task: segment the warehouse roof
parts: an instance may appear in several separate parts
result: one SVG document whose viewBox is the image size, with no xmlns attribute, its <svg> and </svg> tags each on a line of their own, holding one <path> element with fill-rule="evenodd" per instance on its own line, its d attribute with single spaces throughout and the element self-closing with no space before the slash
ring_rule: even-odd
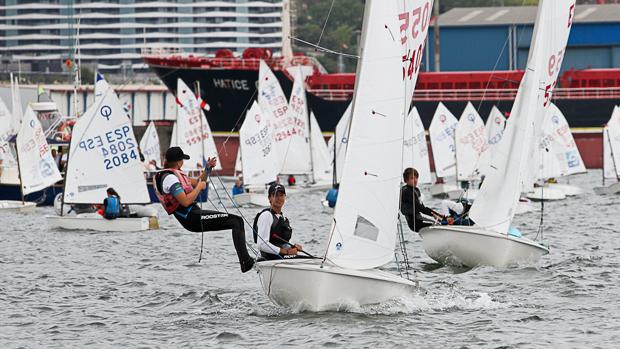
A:
<svg viewBox="0 0 620 349">
<path fill-rule="evenodd" d="M 522 24 L 533 24 L 536 18 L 537 6 L 507 6 L 505 7 L 486 7 L 454 8 L 440 15 L 439 22 L 441 26 L 478 26 L 499 25 Z M 575 9 L 574 23 L 620 22 L 620 4 L 607 4 L 603 5 L 578 5 Z"/>
</svg>

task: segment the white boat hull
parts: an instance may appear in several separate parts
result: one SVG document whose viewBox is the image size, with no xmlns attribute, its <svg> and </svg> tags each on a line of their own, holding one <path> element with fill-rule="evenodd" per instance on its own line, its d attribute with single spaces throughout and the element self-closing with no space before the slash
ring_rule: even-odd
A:
<svg viewBox="0 0 620 349">
<path fill-rule="evenodd" d="M 620 193 L 620 181 L 617 182 L 609 186 L 603 187 L 596 187 L 594 188 L 594 192 L 599 195 L 607 195 L 616 194 Z"/>
<path fill-rule="evenodd" d="M 341 268 L 327 262 L 321 269 L 321 260 L 311 259 L 291 259 L 287 260 L 266 261 L 255 263 L 257 268 L 264 291 L 274 304 L 298 310 L 319 311 L 332 311 L 345 310 L 351 307 L 382 303 L 391 299 L 402 298 L 412 294 L 417 288 L 415 283 L 395 275 L 377 269 L 363 270 L 353 270 Z"/>
<path fill-rule="evenodd" d="M 251 193 L 245 193 L 234 195 L 233 198 L 237 206 L 250 206 L 265 207 L 269 207 L 270 205 L 268 198 L 266 193 L 255 193 L 249 192 Z"/>
<path fill-rule="evenodd" d="M 556 183 L 549 183 L 545 185 L 546 189 L 550 188 L 556 190 L 556 189 L 561 191 L 567 196 L 575 196 L 583 194 L 583 190 L 579 187 L 573 185 Z"/>
<path fill-rule="evenodd" d="M 498 267 L 502 267 L 521 263 L 534 262 L 550 252 L 547 248 L 527 238 L 501 234 L 475 226 L 435 226 L 421 229 L 420 234 L 424 248 L 429 257 L 443 264 L 462 265 L 469 267 L 474 267 L 482 265 Z"/>
<path fill-rule="evenodd" d="M 455 184 L 439 183 L 434 183 L 430 188 L 431 196 L 439 198 L 449 198 L 449 196 L 455 196 L 458 198 L 463 192 L 463 190 L 458 188 Z"/>
<path fill-rule="evenodd" d="M 0 212 L 19 212 L 23 213 L 28 212 L 33 212 L 36 207 L 36 202 L 26 202 L 22 203 L 21 201 L 7 200 L 0 200 Z"/>
<path fill-rule="evenodd" d="M 118 218 L 110 220 L 104 218 L 100 215 L 96 213 L 84 213 L 86 214 L 60 216 L 50 215 L 46 215 L 47 224 L 51 228 L 56 228 L 70 230 L 86 230 L 106 232 L 125 232 L 142 231 L 159 228 L 157 217 L 123 218 Z"/>
<path fill-rule="evenodd" d="M 538 208 L 536 204 L 529 200 L 525 199 L 525 200 L 521 199 L 517 204 L 515 214 L 523 214 L 529 212 L 535 211 Z"/>
<path fill-rule="evenodd" d="M 546 187 L 536 187 L 531 191 L 525 194 L 528 199 L 536 201 L 543 201 L 541 200 L 549 201 L 553 201 L 562 200 L 566 198 L 566 194 L 561 190 L 552 188 Z"/>
</svg>

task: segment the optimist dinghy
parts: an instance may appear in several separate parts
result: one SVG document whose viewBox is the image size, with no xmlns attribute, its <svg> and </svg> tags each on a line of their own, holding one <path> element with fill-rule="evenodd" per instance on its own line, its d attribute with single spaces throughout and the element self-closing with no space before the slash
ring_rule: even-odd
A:
<svg viewBox="0 0 620 349">
<path fill-rule="evenodd" d="M 63 204 L 102 204 L 107 195 L 106 190 L 111 187 L 118 191 L 122 204 L 146 204 L 150 203 L 144 171 L 144 167 L 140 161 L 137 148 L 138 144 L 135 137 L 130 123 L 116 94 L 110 86 L 104 81 L 98 81 L 97 91 L 101 93 L 74 126 L 70 144 L 63 198 Z M 157 217 L 119 218 L 108 220 L 97 214 L 81 214 L 77 215 L 65 214 L 63 207 L 58 215 L 49 215 L 45 217 L 51 228 L 103 231 L 137 231 L 158 228 Z"/>
<path fill-rule="evenodd" d="M 522 188 L 532 185 L 535 177 L 528 170 L 527 161 L 532 158 L 542 127 L 542 119 L 535 116 L 544 115 L 550 104 L 552 89 L 559 73 L 563 56 L 556 56 L 558 52 L 564 52 L 571 27 L 575 4 L 575 0 L 540 0 L 533 34 L 530 53 L 524 76 L 521 82 L 508 124 L 488 174 L 470 211 L 470 217 L 476 224 L 472 226 L 434 226 L 422 229 L 420 233 L 425 251 L 432 258 L 442 263 L 454 263 L 472 267 L 480 265 L 487 265 L 500 267 L 520 262 L 535 261 L 549 252 L 548 248 L 521 235 L 511 225 Z M 546 90 L 541 90 L 539 86 L 546 86 Z"/>
<path fill-rule="evenodd" d="M 421 58 L 412 52 L 422 53 L 433 1 L 415 0 L 367 0 L 365 7 L 361 52 L 353 103 L 353 112 L 338 199 L 335 209 L 333 223 L 327 243 L 327 251 L 324 259 L 287 259 L 257 262 L 256 265 L 264 291 L 275 304 L 314 311 L 337 310 L 350 305 L 362 305 L 378 303 L 394 298 L 407 296 L 417 288 L 414 282 L 378 269 L 393 260 L 396 244 L 403 145 L 403 125 L 409 109 Z M 411 14 L 419 12 L 424 15 L 419 22 L 410 19 Z M 403 56 L 411 58 L 403 61 Z"/>
</svg>

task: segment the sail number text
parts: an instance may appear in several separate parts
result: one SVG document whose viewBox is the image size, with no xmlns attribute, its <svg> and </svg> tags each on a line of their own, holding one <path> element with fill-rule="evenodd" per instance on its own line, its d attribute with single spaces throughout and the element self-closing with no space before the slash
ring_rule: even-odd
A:
<svg viewBox="0 0 620 349">
<path fill-rule="evenodd" d="M 424 34 L 428 28 L 432 11 L 431 1 L 427 1 L 424 5 L 416 8 L 410 13 L 408 12 L 400 13 L 398 17 L 400 25 L 400 41 L 403 46 L 407 45 L 409 38 L 409 33 L 411 33 L 411 37 L 414 41 L 414 45 L 413 49 L 407 49 L 407 53 L 402 56 L 403 67 L 402 68 L 404 81 L 407 77 L 410 81 L 419 70 L 423 54 L 424 39 L 415 48 L 415 41 L 421 33 L 424 37 Z"/>
<path fill-rule="evenodd" d="M 94 137 L 82 140 L 78 145 L 82 150 L 87 151 L 98 149 L 104 157 L 104 165 L 106 170 L 110 170 L 121 165 L 129 163 L 132 159 L 136 160 L 138 157 L 136 149 L 136 143 L 129 133 L 131 128 L 127 125 L 124 125 L 116 129 L 102 135 L 98 135 Z"/>
</svg>

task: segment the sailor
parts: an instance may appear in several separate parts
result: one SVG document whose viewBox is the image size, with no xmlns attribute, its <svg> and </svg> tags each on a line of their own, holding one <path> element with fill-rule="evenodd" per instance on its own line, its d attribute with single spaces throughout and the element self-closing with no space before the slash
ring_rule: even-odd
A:
<svg viewBox="0 0 620 349">
<path fill-rule="evenodd" d="M 232 188 L 232 194 L 233 196 L 241 194 L 245 193 L 244 192 L 244 187 L 241 178 L 237 178 L 235 182 L 235 184 Z"/>
<path fill-rule="evenodd" d="M 172 147 L 167 150 L 165 157 L 164 169 L 155 174 L 155 191 L 160 202 L 168 214 L 173 214 L 185 229 L 194 232 L 214 231 L 231 229 L 233 242 L 237 253 L 242 272 L 246 272 L 252 269 L 255 260 L 248 254 L 245 242 L 244 224 L 241 217 L 223 212 L 207 210 L 202 210 L 196 203 L 196 199 L 207 186 L 206 179 L 207 175 L 216 164 L 216 158 L 207 158 L 207 168 L 198 179 L 189 178 L 181 169 L 185 160 L 190 160 L 189 156 L 183 153 L 181 147 Z"/>
<path fill-rule="evenodd" d="M 295 186 L 296 184 L 296 180 L 295 176 L 291 174 L 291 175 L 288 176 L 287 181 L 289 186 Z"/>
<path fill-rule="evenodd" d="M 339 190 L 339 184 L 334 184 L 334 185 L 328 192 L 326 196 L 326 200 L 330 208 L 334 208 L 336 204 L 337 199 Z"/>
<path fill-rule="evenodd" d="M 120 197 L 118 193 L 111 187 L 106 190 L 107 196 L 103 202 L 103 217 L 107 219 L 115 219 L 119 217 L 121 213 L 121 208 Z"/>
<path fill-rule="evenodd" d="M 270 260 L 286 258 L 295 258 L 302 249 L 301 245 L 297 244 L 291 244 L 292 230 L 289 221 L 282 213 L 282 209 L 286 199 L 286 192 L 284 186 L 278 183 L 270 185 L 268 192 L 268 197 L 270 204 L 270 208 L 264 209 L 256 215 L 253 226 L 254 230 L 254 240 L 257 244 L 263 258 Z"/>
<path fill-rule="evenodd" d="M 408 167 L 403 173 L 403 179 L 406 184 L 401 189 L 401 212 L 405 217 L 410 230 L 418 232 L 422 228 L 433 225 L 432 224 L 424 221 L 422 214 L 441 220 L 445 219 L 440 214 L 424 205 L 420 198 L 420 192 L 417 185 L 419 174 L 414 168 Z"/>
</svg>

